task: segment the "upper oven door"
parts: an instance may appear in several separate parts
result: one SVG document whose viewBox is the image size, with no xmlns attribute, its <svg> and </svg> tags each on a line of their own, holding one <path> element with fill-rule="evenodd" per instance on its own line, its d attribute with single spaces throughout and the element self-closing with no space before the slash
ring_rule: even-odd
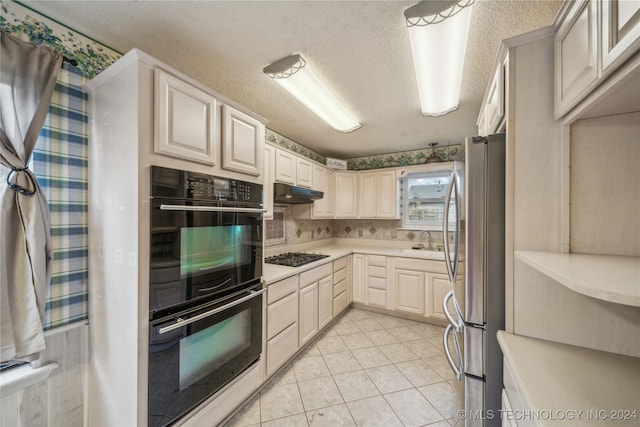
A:
<svg viewBox="0 0 640 427">
<path fill-rule="evenodd" d="M 217 297 L 233 292 L 261 278 L 262 274 L 262 210 L 257 208 L 236 207 L 217 202 L 204 202 L 192 200 L 162 199 L 153 198 L 152 203 L 151 227 L 150 290 L 150 313 L 187 302 L 195 304 L 206 298 Z"/>
</svg>

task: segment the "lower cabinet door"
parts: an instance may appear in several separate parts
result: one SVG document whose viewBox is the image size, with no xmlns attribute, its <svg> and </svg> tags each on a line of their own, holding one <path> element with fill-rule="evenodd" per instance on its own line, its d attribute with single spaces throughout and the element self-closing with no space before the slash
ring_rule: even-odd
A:
<svg viewBox="0 0 640 427">
<path fill-rule="evenodd" d="M 318 282 L 299 290 L 299 346 L 301 347 L 314 337 L 318 331 Z"/>
<path fill-rule="evenodd" d="M 266 364 L 267 376 L 270 376 L 274 373 L 293 356 L 298 349 L 298 323 L 294 323 L 279 334 L 274 337 L 267 342 L 267 357 Z"/>
<path fill-rule="evenodd" d="M 446 320 L 443 310 L 442 302 L 444 298 L 449 291 L 452 290 L 452 285 L 447 276 L 441 275 L 430 274 L 429 277 L 427 302 L 426 305 L 426 316 L 437 319 Z"/>
<path fill-rule="evenodd" d="M 333 310 L 334 316 L 336 316 L 343 311 L 347 307 L 348 303 L 347 296 L 347 292 L 345 291 L 341 293 L 334 297 L 333 302 Z"/>
<path fill-rule="evenodd" d="M 403 270 L 395 269 L 395 310 L 401 311 L 414 314 L 424 315 L 424 311 L 425 299 L 424 295 L 425 289 L 425 277 L 424 273 L 419 271 Z"/>
<path fill-rule="evenodd" d="M 332 308 L 333 304 L 333 289 L 332 276 L 328 276 L 318 281 L 318 290 L 319 294 L 318 305 L 318 317 L 319 329 L 321 329 L 331 321 L 333 312 Z"/>
</svg>

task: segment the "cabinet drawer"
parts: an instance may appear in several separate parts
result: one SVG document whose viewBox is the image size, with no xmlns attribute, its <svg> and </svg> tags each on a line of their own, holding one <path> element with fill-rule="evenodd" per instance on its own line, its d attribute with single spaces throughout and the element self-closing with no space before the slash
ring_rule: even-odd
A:
<svg viewBox="0 0 640 427">
<path fill-rule="evenodd" d="M 267 298 L 267 303 L 270 304 L 288 295 L 297 291 L 298 287 L 298 276 L 293 276 L 291 277 L 268 285 Z"/>
<path fill-rule="evenodd" d="M 337 315 L 344 310 L 347 306 L 347 294 L 346 292 L 342 292 L 342 293 L 334 297 L 333 302 L 333 309 L 334 315 Z"/>
<path fill-rule="evenodd" d="M 343 268 L 343 269 L 336 271 L 333 274 L 333 279 L 334 283 L 336 283 L 342 281 L 346 279 L 347 272 L 346 268 Z"/>
<path fill-rule="evenodd" d="M 270 339 L 291 325 L 297 322 L 298 314 L 298 300 L 297 293 L 293 293 L 268 306 L 267 309 L 267 339 Z"/>
<path fill-rule="evenodd" d="M 378 266 L 387 268 L 386 267 L 386 256 L 374 255 L 368 255 L 367 257 L 367 261 L 369 266 Z"/>
<path fill-rule="evenodd" d="M 370 277 L 382 278 L 386 278 L 387 272 L 386 265 L 385 267 L 375 266 L 369 265 L 367 269 L 368 273 L 367 275 Z"/>
<path fill-rule="evenodd" d="M 332 275 L 332 263 L 328 263 L 321 266 L 304 272 L 300 274 L 300 288 L 303 288 L 311 284 L 316 282 L 322 278 L 328 276 Z"/>
<path fill-rule="evenodd" d="M 378 306 L 386 308 L 387 295 L 386 291 L 378 289 L 368 288 L 367 303 L 369 305 Z"/>
<path fill-rule="evenodd" d="M 368 280 L 367 287 L 377 289 L 386 290 L 387 286 L 387 283 L 386 278 L 369 277 Z"/>
<path fill-rule="evenodd" d="M 334 284 L 333 290 L 333 294 L 336 295 L 346 290 L 347 281 L 346 280 L 342 280 L 337 283 Z"/>
<path fill-rule="evenodd" d="M 338 259 L 333 262 L 333 268 L 334 272 L 335 272 L 341 269 L 346 268 L 347 264 L 347 257 L 343 257 L 339 259 Z"/>
<path fill-rule="evenodd" d="M 289 358 L 298 350 L 298 326 L 297 323 L 290 326 L 267 342 L 267 358 L 266 362 L 267 368 L 267 376 L 271 375 L 285 363 L 289 360 Z"/>
</svg>

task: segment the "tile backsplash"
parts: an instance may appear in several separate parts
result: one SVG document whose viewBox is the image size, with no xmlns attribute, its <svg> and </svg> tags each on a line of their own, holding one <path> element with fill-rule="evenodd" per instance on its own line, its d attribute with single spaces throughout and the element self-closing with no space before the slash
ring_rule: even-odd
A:
<svg viewBox="0 0 640 427">
<path fill-rule="evenodd" d="M 432 247 L 443 246 L 443 233 L 439 231 L 421 232 L 421 231 L 401 229 L 402 221 L 398 219 L 390 220 L 345 219 L 305 220 L 292 218 L 288 211 L 289 207 L 278 207 L 283 213 L 279 217 L 274 216 L 274 220 L 266 220 L 267 235 L 266 246 L 272 247 L 280 245 L 290 245 L 334 238 L 343 238 L 364 239 L 386 241 L 404 241 L 417 244 L 422 243 L 427 247 L 430 234 Z M 268 236 L 285 235 L 285 241 L 274 239 Z"/>
</svg>

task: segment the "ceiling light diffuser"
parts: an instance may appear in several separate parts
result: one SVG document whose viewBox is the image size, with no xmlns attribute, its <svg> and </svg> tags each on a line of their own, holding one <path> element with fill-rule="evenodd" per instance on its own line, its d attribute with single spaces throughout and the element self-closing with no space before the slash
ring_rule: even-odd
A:
<svg viewBox="0 0 640 427">
<path fill-rule="evenodd" d="M 294 54 L 279 60 L 264 68 L 263 72 L 273 79 L 291 94 L 336 130 L 343 132 L 351 132 L 361 127 L 359 123 L 306 65 L 306 61 L 298 54 Z"/>
<path fill-rule="evenodd" d="M 426 116 L 441 116 L 457 109 L 459 101 L 459 96 L 472 7 L 474 0 L 459 0 L 455 1 L 424 1 L 404 11 L 409 32 L 422 112 Z"/>
</svg>

